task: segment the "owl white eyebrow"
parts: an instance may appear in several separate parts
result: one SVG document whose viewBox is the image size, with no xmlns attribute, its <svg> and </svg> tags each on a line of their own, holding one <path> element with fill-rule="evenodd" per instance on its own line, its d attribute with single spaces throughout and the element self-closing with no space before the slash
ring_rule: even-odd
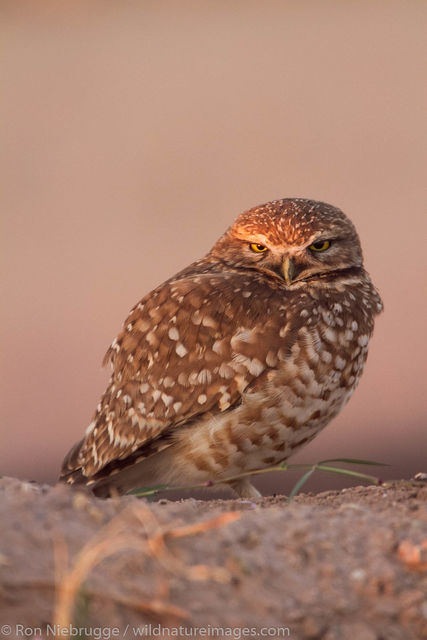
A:
<svg viewBox="0 0 427 640">
<path fill-rule="evenodd" d="M 265 236 L 261 235 L 256 235 L 248 237 L 248 236 L 243 237 L 237 234 L 236 238 L 245 244 L 261 244 L 268 247 L 269 241 Z"/>
</svg>

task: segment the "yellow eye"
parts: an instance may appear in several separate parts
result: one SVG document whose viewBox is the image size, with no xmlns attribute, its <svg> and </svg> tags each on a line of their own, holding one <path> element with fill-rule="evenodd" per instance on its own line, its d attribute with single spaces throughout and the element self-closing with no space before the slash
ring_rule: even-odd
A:
<svg viewBox="0 0 427 640">
<path fill-rule="evenodd" d="M 260 253 L 266 252 L 268 249 L 264 245 L 256 243 L 252 243 L 248 246 L 250 246 L 250 248 L 253 252 Z"/>
<path fill-rule="evenodd" d="M 327 240 L 323 241 L 316 242 L 309 246 L 309 249 L 313 251 L 320 252 L 326 251 L 330 246 L 331 242 Z"/>
</svg>

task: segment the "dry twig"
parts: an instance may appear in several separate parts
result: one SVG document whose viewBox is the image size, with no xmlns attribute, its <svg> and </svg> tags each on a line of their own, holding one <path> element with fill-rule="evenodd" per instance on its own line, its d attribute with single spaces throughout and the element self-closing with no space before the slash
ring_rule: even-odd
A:
<svg viewBox="0 0 427 640">
<path fill-rule="evenodd" d="M 230 512 L 203 522 L 162 530 L 152 511 L 145 504 L 141 503 L 127 508 L 115 517 L 87 542 L 74 559 L 72 567 L 68 569 L 68 550 L 64 539 L 58 533 L 54 538 L 56 597 L 54 621 L 60 628 L 66 628 L 72 621 L 76 598 L 84 582 L 93 568 L 106 558 L 127 548 L 154 558 L 169 571 L 180 573 L 190 580 L 207 580 L 212 579 L 226 583 L 230 578 L 228 570 L 222 567 L 213 567 L 202 565 L 186 566 L 169 552 L 165 541 L 207 532 L 211 529 L 224 526 L 240 518 L 240 512 Z M 158 597 L 148 600 L 137 600 L 117 595 L 103 594 L 99 597 L 107 597 L 122 605 L 143 611 L 148 614 L 159 616 L 167 615 L 182 619 L 188 618 L 188 612 Z M 143 525 L 146 538 L 142 539 L 135 530 L 134 522 L 135 518 Z M 163 582 L 159 590 L 164 598 L 169 595 L 168 585 Z M 92 590 L 89 595 L 94 595 Z"/>
</svg>

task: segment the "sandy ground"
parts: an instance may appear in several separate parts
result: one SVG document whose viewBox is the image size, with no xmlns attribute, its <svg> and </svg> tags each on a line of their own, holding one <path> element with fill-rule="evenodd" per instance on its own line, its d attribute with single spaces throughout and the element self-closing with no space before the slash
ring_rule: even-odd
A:
<svg viewBox="0 0 427 640">
<path fill-rule="evenodd" d="M 0 637 L 54 637 L 51 625 L 65 638 L 68 627 L 72 638 L 186 637 L 289 637 L 297 639 L 348 640 L 405 640 L 427 638 L 427 486 L 423 482 L 407 481 L 299 496 L 288 506 L 284 497 L 263 498 L 258 501 L 186 499 L 174 502 L 163 499 L 150 502 L 131 497 L 102 501 L 62 486 L 50 487 L 25 483 L 11 478 L 0 478 Z"/>
</svg>

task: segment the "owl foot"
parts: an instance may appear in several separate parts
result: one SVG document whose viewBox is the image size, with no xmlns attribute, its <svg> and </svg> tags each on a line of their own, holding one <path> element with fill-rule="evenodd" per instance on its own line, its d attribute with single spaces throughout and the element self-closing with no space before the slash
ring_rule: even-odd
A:
<svg viewBox="0 0 427 640">
<path fill-rule="evenodd" d="M 244 478 L 227 483 L 237 494 L 241 498 L 247 498 L 252 499 L 261 498 L 262 494 L 251 484 L 249 478 Z"/>
</svg>

